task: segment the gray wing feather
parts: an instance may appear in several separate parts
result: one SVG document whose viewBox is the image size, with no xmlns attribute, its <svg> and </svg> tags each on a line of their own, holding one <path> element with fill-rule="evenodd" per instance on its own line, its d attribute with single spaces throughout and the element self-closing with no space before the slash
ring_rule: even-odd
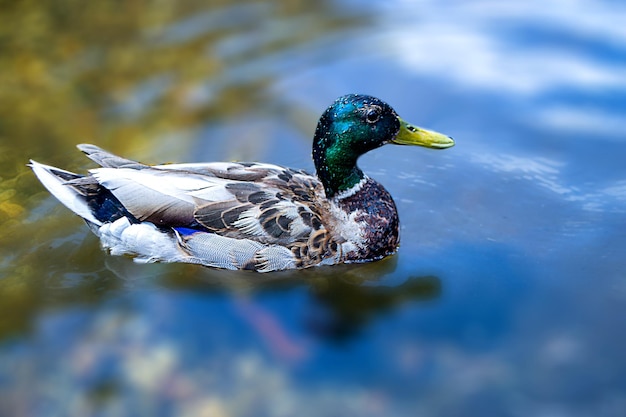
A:
<svg viewBox="0 0 626 417">
<path fill-rule="evenodd" d="M 266 272 L 294 268 L 296 261 L 292 252 L 283 246 L 273 245 L 267 245 L 248 239 L 237 239 L 226 237 L 211 233 L 196 233 L 189 236 L 179 237 L 183 248 L 193 257 L 191 261 L 214 267 L 229 269 L 248 269 Z"/>
</svg>

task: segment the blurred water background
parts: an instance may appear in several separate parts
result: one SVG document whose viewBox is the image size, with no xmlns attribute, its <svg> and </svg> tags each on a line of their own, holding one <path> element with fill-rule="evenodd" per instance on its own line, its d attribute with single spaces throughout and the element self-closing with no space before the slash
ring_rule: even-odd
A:
<svg viewBox="0 0 626 417">
<path fill-rule="evenodd" d="M 611 0 L 447 1 L 274 1 L 61 0 L 49 1 L 0 1 L 0 416 L 521 416 L 626 416 L 626 3 Z M 190 265 L 135 265 L 130 259 L 107 256 L 83 222 L 50 197 L 25 165 L 29 158 L 81 172 L 93 166 L 73 145 L 87 141 L 146 163 L 240 160 L 264 161 L 312 170 L 310 143 L 319 114 L 338 96 L 353 92 L 372 94 L 390 103 L 404 119 L 454 136 L 458 146 L 443 152 L 387 146 L 361 158 L 362 169 L 385 185 L 397 201 L 402 225 L 402 245 L 398 255 L 374 264 L 332 267 L 267 275 L 218 271 Z"/>
</svg>

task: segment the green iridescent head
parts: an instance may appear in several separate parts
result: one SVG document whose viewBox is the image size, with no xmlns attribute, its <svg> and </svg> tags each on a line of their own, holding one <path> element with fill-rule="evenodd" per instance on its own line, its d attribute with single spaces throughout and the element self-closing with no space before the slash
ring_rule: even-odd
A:
<svg viewBox="0 0 626 417">
<path fill-rule="evenodd" d="M 390 105 L 374 97 L 363 95 L 352 94 L 338 98 L 323 114 L 318 123 L 313 144 L 313 158 L 318 175 L 325 188 L 326 196 L 330 198 L 343 191 L 349 190 L 364 178 L 364 174 L 356 165 L 358 157 L 367 152 L 386 144 L 415 145 L 438 149 L 443 149 L 453 146 L 454 142 L 450 137 L 414 126 L 402 120 Z"/>
</svg>

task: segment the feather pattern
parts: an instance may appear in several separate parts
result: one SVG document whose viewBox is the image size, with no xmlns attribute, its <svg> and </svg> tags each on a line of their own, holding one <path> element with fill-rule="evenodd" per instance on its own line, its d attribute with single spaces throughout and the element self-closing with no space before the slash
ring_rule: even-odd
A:
<svg viewBox="0 0 626 417">
<path fill-rule="evenodd" d="M 75 175 L 61 180 L 52 170 L 39 177 L 56 179 L 64 191 L 80 201 L 85 198 L 88 188 L 99 187 L 110 192 L 130 216 L 111 222 L 104 221 L 96 230 L 105 248 L 115 255 L 130 254 L 139 262 L 163 261 L 196 263 L 224 269 L 253 269 L 261 272 L 313 266 L 329 259 L 334 263 L 346 258 L 342 245 L 351 237 L 334 233 L 333 220 L 322 213 L 330 213 L 330 202 L 325 199 L 323 187 L 317 178 L 304 172 L 269 164 L 245 163 L 226 163 L 180 164 L 149 166 L 115 156 L 93 145 L 80 145 L 80 149 L 87 153 L 90 158 L 103 164 L 101 168 L 91 169 L 86 177 Z M 87 220 L 94 222 L 85 212 L 79 214 Z"/>
</svg>

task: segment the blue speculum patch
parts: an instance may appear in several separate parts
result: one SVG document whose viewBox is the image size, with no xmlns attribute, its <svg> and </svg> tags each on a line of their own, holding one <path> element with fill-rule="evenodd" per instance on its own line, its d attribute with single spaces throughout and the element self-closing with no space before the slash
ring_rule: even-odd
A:
<svg viewBox="0 0 626 417">
<path fill-rule="evenodd" d="M 184 236 L 188 236 L 193 234 L 199 232 L 199 230 L 191 228 L 183 227 L 174 227 L 175 230 L 179 233 Z"/>
</svg>

